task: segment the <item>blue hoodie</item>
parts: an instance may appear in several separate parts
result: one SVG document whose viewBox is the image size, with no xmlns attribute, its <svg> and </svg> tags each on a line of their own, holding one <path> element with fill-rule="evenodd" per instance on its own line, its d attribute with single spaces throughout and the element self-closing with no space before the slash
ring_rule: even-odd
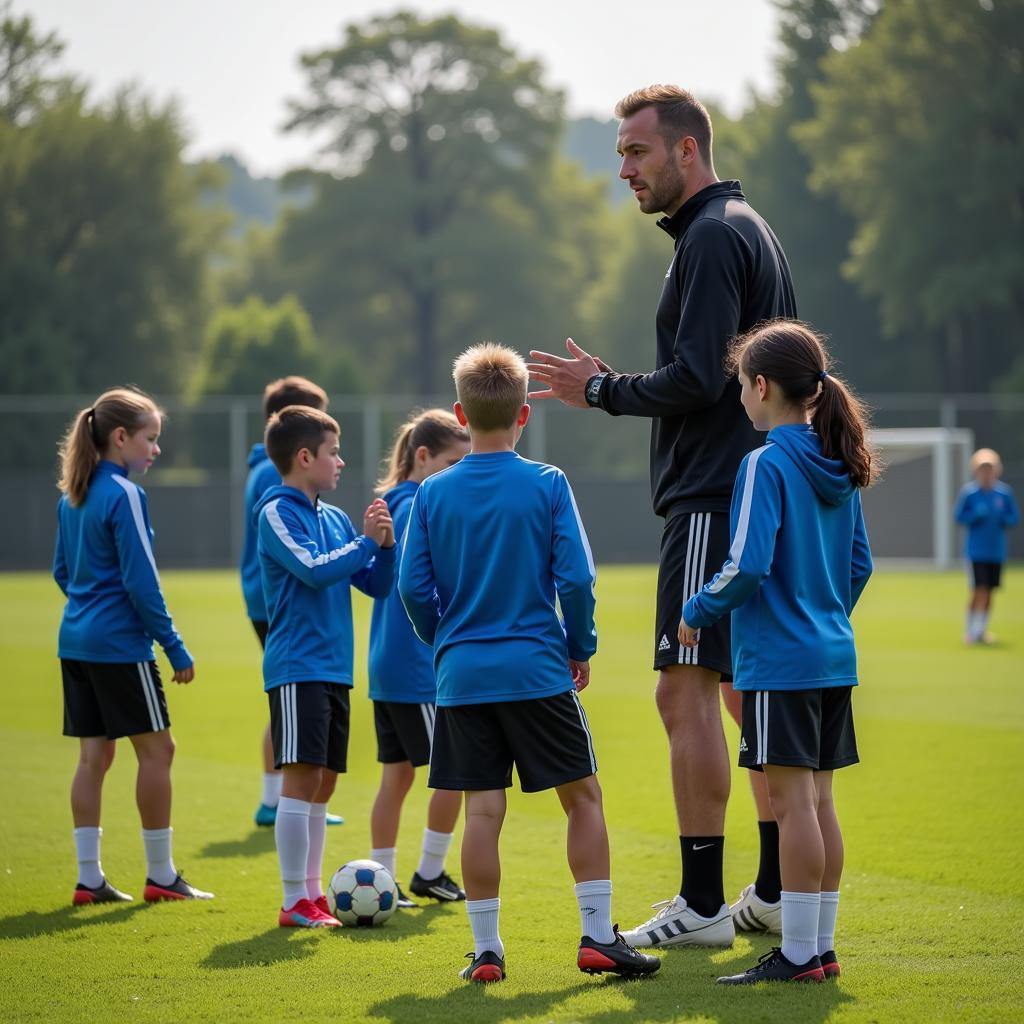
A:
<svg viewBox="0 0 1024 1024">
<path fill-rule="evenodd" d="M 266 453 L 264 443 L 253 444 L 248 460 L 249 471 L 245 486 L 245 530 L 240 569 L 243 594 L 249 618 L 255 622 L 265 622 L 268 618 L 257 552 L 257 526 L 253 511 L 257 502 L 269 488 L 281 484 L 280 475 Z"/>
<path fill-rule="evenodd" d="M 396 588 L 392 588 L 388 595 L 375 601 L 371 620 L 368 663 L 369 696 L 374 700 L 402 703 L 432 703 L 436 701 L 436 686 L 433 663 L 433 650 L 416 636 Z M 382 495 L 390 510 L 399 547 L 408 523 L 410 510 L 419 486 L 415 481 L 405 480 Z"/>
<path fill-rule="evenodd" d="M 104 663 L 130 663 L 153 660 L 152 641 L 161 643 L 174 670 L 190 667 L 194 662 L 175 628 L 163 598 L 151 543 L 153 534 L 144 490 L 128 479 L 126 468 L 102 459 L 92 475 L 84 502 L 75 508 L 65 495 L 59 499 L 53 577 L 67 598 L 59 633 L 58 653 L 61 658 Z"/>
<path fill-rule="evenodd" d="M 1005 531 L 1019 522 L 1019 513 L 1012 490 L 1007 484 L 996 481 L 990 489 L 983 488 L 976 482 L 969 483 L 960 492 L 955 511 L 956 522 L 966 527 L 965 554 L 971 562 L 1004 563 L 1008 555 Z"/>
<path fill-rule="evenodd" d="M 395 548 L 382 549 L 370 538 L 358 534 L 343 510 L 319 501 L 311 502 L 300 490 L 281 484 L 268 490 L 253 509 L 258 521 L 258 553 L 267 605 L 269 627 L 263 661 L 265 691 L 288 683 L 329 682 L 353 686 L 353 632 L 350 585 L 354 585 L 372 598 L 384 597 L 394 584 Z"/>
<path fill-rule="evenodd" d="M 588 661 L 598 644 L 594 622 L 594 563 L 572 492 L 563 473 L 555 467 L 529 461 L 509 452 L 467 455 L 457 464 L 426 479 L 416 493 L 404 539 L 398 590 L 418 636 L 433 647 L 439 707 L 544 698 L 574 689 L 567 660 Z M 564 618 L 564 626 L 556 612 L 556 596 Z"/>
<path fill-rule="evenodd" d="M 798 690 L 857 685 L 856 655 L 850 615 L 873 569 L 859 495 L 841 461 L 824 458 L 819 437 L 806 425 L 784 425 L 769 431 L 766 445 L 748 454 L 741 464 L 731 502 L 731 548 L 722 570 L 683 608 L 683 618 L 694 628 L 708 627 L 731 610 L 734 687 L 739 690 Z"/>
</svg>

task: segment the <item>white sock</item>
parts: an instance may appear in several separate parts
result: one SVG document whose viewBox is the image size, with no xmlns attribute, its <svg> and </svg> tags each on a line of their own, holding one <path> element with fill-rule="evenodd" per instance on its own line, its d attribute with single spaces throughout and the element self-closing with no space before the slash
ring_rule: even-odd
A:
<svg viewBox="0 0 1024 1024">
<path fill-rule="evenodd" d="M 445 859 L 453 837 L 452 833 L 435 832 L 427 827 L 424 832 L 421 856 L 417 872 L 424 880 L 433 880 L 440 876 L 444 869 Z"/>
<path fill-rule="evenodd" d="M 309 842 L 306 870 L 306 895 L 312 901 L 323 895 L 322 882 L 322 864 L 325 841 L 327 803 L 311 803 L 310 807 L 308 828 Z"/>
<path fill-rule="evenodd" d="M 501 958 L 504 954 L 504 947 L 498 933 L 498 922 L 500 906 L 500 898 L 495 898 L 472 901 L 467 900 L 465 905 L 467 910 L 474 940 L 474 956 L 480 956 L 484 951 L 491 950 Z"/>
<path fill-rule="evenodd" d="M 389 848 L 375 848 L 370 850 L 370 859 L 379 863 L 387 869 L 394 879 L 396 876 L 396 868 L 395 870 L 397 847 Z"/>
<path fill-rule="evenodd" d="M 279 771 L 273 771 L 271 772 L 265 772 L 262 777 L 262 790 L 261 803 L 266 806 L 272 808 L 277 807 L 281 796 L 281 792 L 283 776 L 283 772 Z"/>
<path fill-rule="evenodd" d="M 835 949 L 835 940 L 834 936 L 839 900 L 839 891 L 828 892 L 822 891 L 821 898 L 817 931 L 817 952 L 819 956 Z"/>
<path fill-rule="evenodd" d="M 817 944 L 818 926 L 821 900 L 820 893 L 781 892 L 782 931 L 782 954 L 794 965 L 805 965 L 811 958 L 817 955 Z"/>
<path fill-rule="evenodd" d="M 102 834 L 102 828 L 98 827 L 78 827 L 73 830 L 78 866 L 78 883 L 93 889 L 97 888 L 103 883 L 104 877 L 100 861 L 100 841 Z"/>
<path fill-rule="evenodd" d="M 283 889 L 283 909 L 290 909 L 300 900 L 306 898 L 306 876 L 309 848 L 309 819 L 311 804 L 305 801 L 281 796 L 275 826 L 275 838 Z"/>
<path fill-rule="evenodd" d="M 984 637 L 988 629 L 990 613 L 988 610 L 983 610 L 978 613 L 979 617 L 979 631 L 978 635 L 980 639 Z"/>
<path fill-rule="evenodd" d="M 172 859 L 172 828 L 168 827 L 164 829 L 142 830 L 142 834 L 147 862 L 147 877 L 159 886 L 171 885 L 177 877 L 177 872 Z"/>
<path fill-rule="evenodd" d="M 612 884 L 610 880 L 592 880 L 576 884 L 574 889 L 579 908 L 581 921 L 581 934 L 590 938 L 596 942 L 605 944 L 614 942 L 615 937 L 611 921 L 611 906 Z"/>
</svg>

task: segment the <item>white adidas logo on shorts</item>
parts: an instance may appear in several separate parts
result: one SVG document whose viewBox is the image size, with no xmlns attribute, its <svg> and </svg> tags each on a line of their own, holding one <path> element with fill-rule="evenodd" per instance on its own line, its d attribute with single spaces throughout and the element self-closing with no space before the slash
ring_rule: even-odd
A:
<svg viewBox="0 0 1024 1024">
<path fill-rule="evenodd" d="M 671 649 L 671 645 L 666 635 L 663 634 L 660 641 L 658 648 L 659 652 L 669 650 Z"/>
</svg>

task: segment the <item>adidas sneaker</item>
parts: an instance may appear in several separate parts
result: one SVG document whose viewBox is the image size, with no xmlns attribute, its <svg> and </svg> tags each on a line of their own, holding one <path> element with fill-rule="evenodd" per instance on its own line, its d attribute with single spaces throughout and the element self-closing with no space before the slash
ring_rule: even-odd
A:
<svg viewBox="0 0 1024 1024">
<path fill-rule="evenodd" d="M 671 899 L 654 904 L 652 908 L 658 912 L 653 917 L 630 931 L 622 933 L 622 938 L 633 948 L 693 946 L 731 947 L 735 938 L 735 927 L 727 904 L 723 904 L 718 913 L 711 917 L 705 917 L 690 909 L 684 899 L 677 895 Z"/>
<path fill-rule="evenodd" d="M 773 903 L 762 900 L 756 893 L 755 884 L 751 883 L 743 889 L 738 900 L 729 907 L 736 930 L 746 932 L 766 932 L 781 934 L 781 900 Z"/>
</svg>

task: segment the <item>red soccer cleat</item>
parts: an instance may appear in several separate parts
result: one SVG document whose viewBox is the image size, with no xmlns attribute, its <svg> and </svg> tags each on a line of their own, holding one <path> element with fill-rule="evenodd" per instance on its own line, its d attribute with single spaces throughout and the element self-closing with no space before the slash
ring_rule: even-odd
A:
<svg viewBox="0 0 1024 1024">
<path fill-rule="evenodd" d="M 321 910 L 316 903 L 307 899 L 301 899 L 290 909 L 282 908 L 279 914 L 279 926 L 284 927 L 323 928 L 340 927 L 341 923 L 331 915 Z"/>
<path fill-rule="evenodd" d="M 178 874 L 172 884 L 164 886 L 158 885 L 148 878 L 146 879 L 143 896 L 146 902 L 156 902 L 166 900 L 209 900 L 214 898 L 214 894 L 197 889 L 190 884 Z"/>
<path fill-rule="evenodd" d="M 105 878 L 99 887 L 90 888 L 81 883 L 77 884 L 73 894 L 72 904 L 77 906 L 101 903 L 120 902 L 129 902 L 133 900 L 133 896 L 117 890 Z"/>
</svg>

